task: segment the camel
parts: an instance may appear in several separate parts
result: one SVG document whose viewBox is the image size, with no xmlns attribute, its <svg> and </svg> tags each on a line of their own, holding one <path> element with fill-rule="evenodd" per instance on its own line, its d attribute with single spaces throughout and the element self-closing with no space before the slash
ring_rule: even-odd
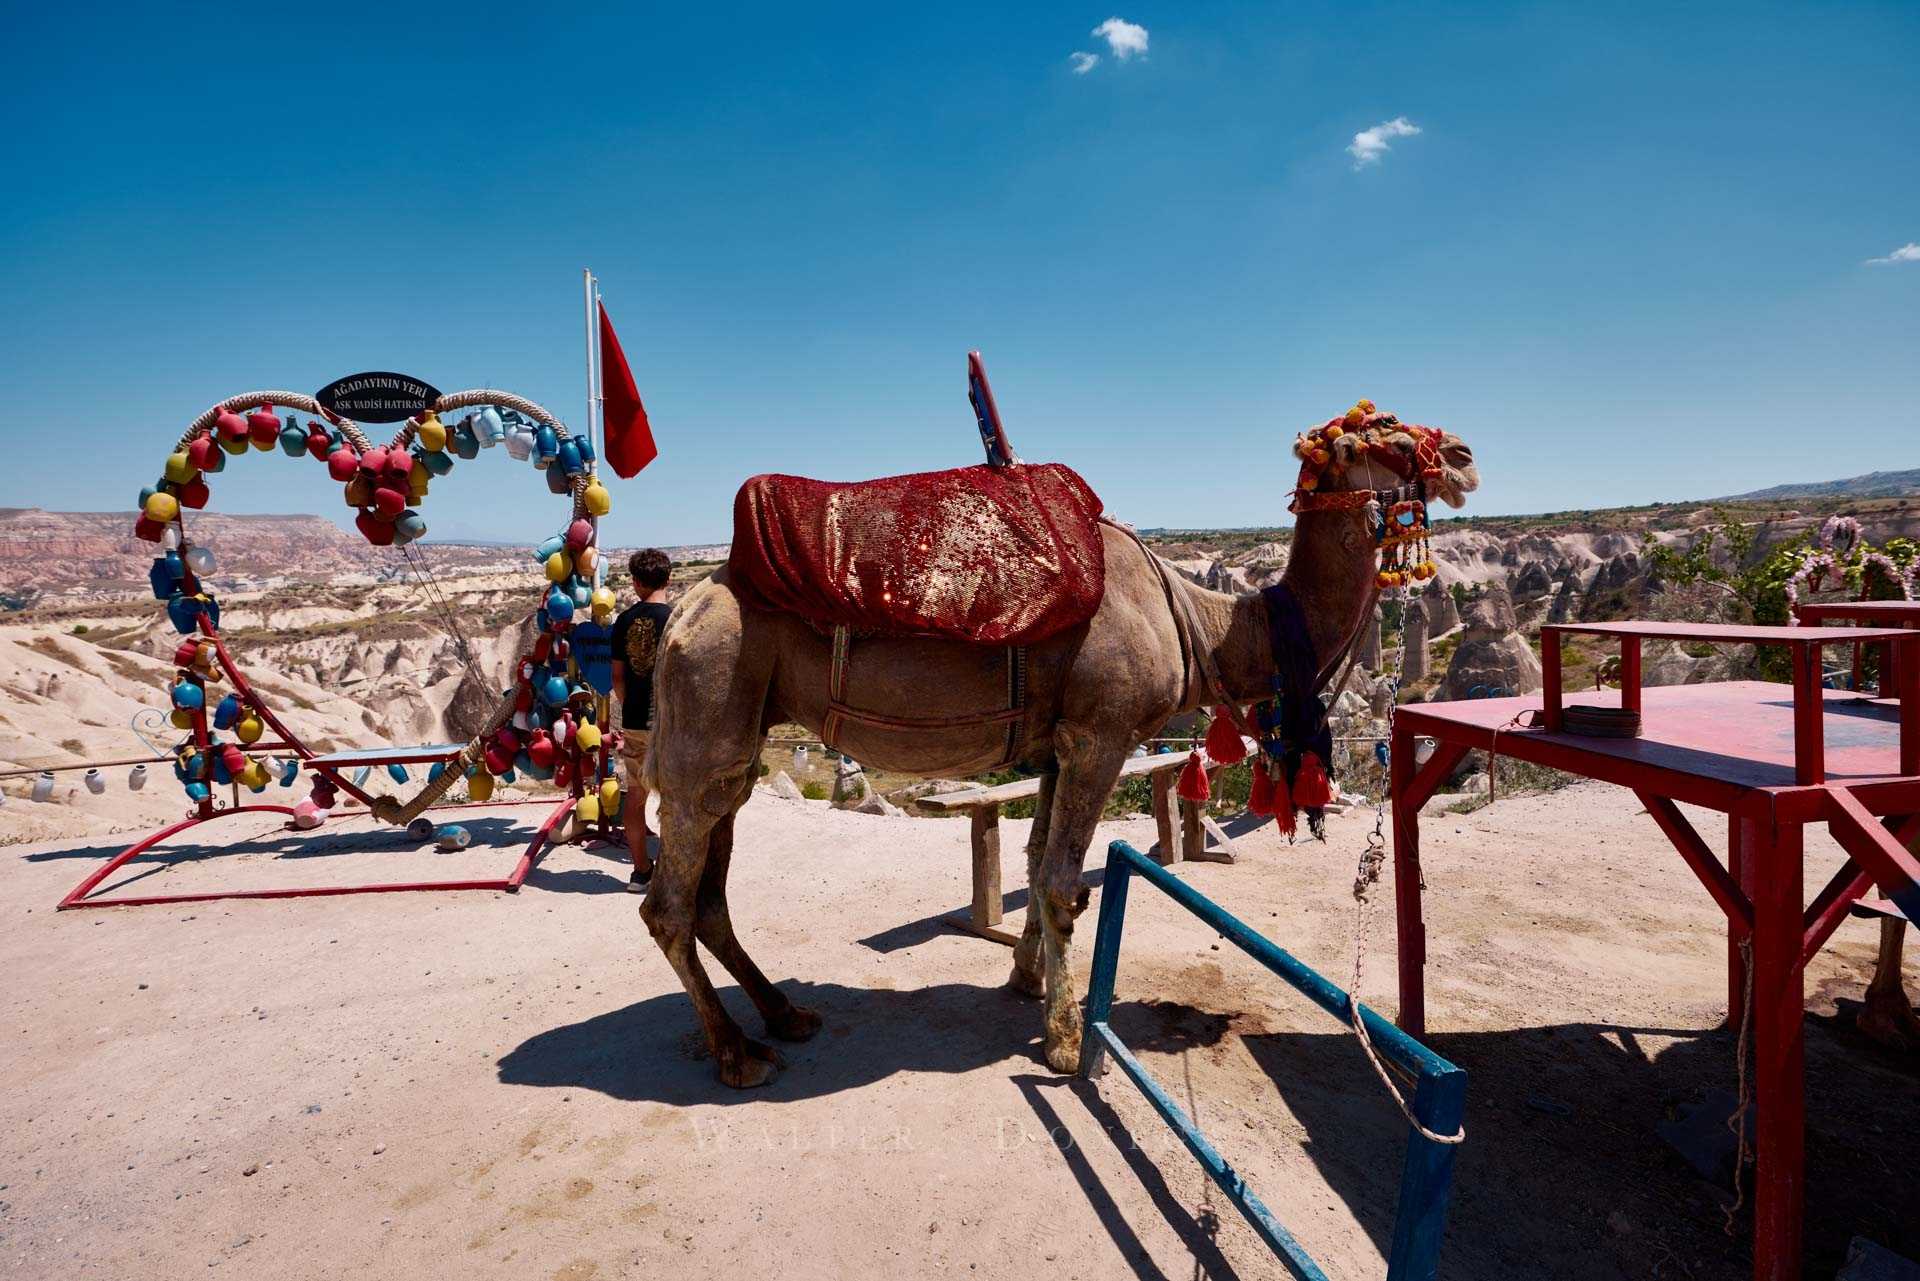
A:
<svg viewBox="0 0 1920 1281">
<path fill-rule="evenodd" d="M 1265 607 L 1259 594 L 1232 596 L 1206 590 L 1169 571 L 1128 530 L 1103 523 L 1106 588 L 1092 619 L 1029 649 L 1027 702 L 1017 759 L 1043 774 L 1027 855 L 1030 899 L 1009 982 L 1019 993 L 1044 998 L 1044 1059 L 1058 1073 L 1078 1070 L 1083 1026 L 1067 958 L 1074 925 L 1090 900 L 1082 865 L 1105 804 L 1129 753 L 1176 715 L 1225 700 L 1241 705 L 1272 696 L 1273 661 Z M 803 1041 L 820 1030 L 820 1015 L 791 1001 L 753 962 L 734 933 L 725 894 L 737 812 L 752 791 L 767 732 L 775 723 L 796 722 L 819 734 L 827 713 L 831 641 L 796 616 L 743 607 L 724 568 L 691 589 L 677 605 L 655 667 L 656 720 L 645 770 L 659 802 L 660 857 L 640 915 L 693 1000 L 722 1082 L 741 1089 L 770 1081 L 783 1061 L 771 1046 L 748 1038 L 724 1010 L 694 948 L 697 941 L 739 981 L 775 1040 Z M 1416 467 L 1416 441 L 1388 418 L 1380 430 L 1349 431 L 1332 445 L 1318 495 L 1353 500 L 1302 505 L 1284 581 L 1301 603 L 1324 686 L 1376 601 L 1379 558 L 1374 530 L 1380 508 L 1368 491 L 1393 492 Z M 957 640 L 875 638 L 858 642 L 858 677 L 863 707 L 914 717 L 964 716 L 1005 698 L 1001 659 Z M 976 729 L 862 729 L 843 734 L 843 746 L 865 764 L 922 776 L 963 776 L 991 764 L 1000 749 Z M 1479 483 L 1470 449 L 1455 436 L 1434 432 L 1427 447 L 1427 492 L 1456 508 Z"/>
<path fill-rule="evenodd" d="M 1864 994 L 1856 1025 L 1863 1034 L 1879 1044 L 1898 1050 L 1920 1050 L 1920 1017 L 1904 987 L 1903 966 L 1905 935 L 1910 923 L 1898 916 L 1881 919 L 1879 952 L 1874 974 Z M 1920 836 L 1908 847 L 1920 852 Z"/>
</svg>

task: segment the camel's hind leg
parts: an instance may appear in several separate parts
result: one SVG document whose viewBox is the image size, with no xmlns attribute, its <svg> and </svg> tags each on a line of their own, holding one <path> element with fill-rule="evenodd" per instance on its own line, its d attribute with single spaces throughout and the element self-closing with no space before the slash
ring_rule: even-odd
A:
<svg viewBox="0 0 1920 1281">
<path fill-rule="evenodd" d="M 1085 855 L 1125 759 L 1125 747 L 1115 747 L 1086 729 L 1063 722 L 1055 727 L 1055 740 L 1060 769 L 1046 846 L 1028 910 L 1040 914 L 1045 998 L 1044 1052 L 1047 1064 L 1057 1072 L 1070 1073 L 1079 1070 L 1083 1017 L 1074 993 L 1068 950 L 1075 921 L 1091 896 L 1081 877 Z"/>
<path fill-rule="evenodd" d="M 1044 994 L 1041 917 L 1042 890 L 1040 872 L 1048 841 L 1058 770 L 1051 764 L 1041 778 L 1032 826 L 1026 848 L 1027 862 L 1028 906 L 1024 928 L 1015 948 L 1009 986 L 1025 995 L 1038 997 Z"/>
<path fill-rule="evenodd" d="M 1904 943 L 1908 922 L 1898 919 L 1883 919 L 1881 923 L 1881 946 L 1874 976 L 1865 994 L 1863 1005 L 1857 1019 L 1858 1028 L 1870 1038 L 1891 1048 L 1910 1050 L 1920 1048 L 1920 1019 L 1904 988 L 1902 977 Z"/>
<path fill-rule="evenodd" d="M 769 1034 L 784 1041 L 805 1041 L 817 1033 L 823 1020 L 813 1010 L 797 1005 L 765 977 L 736 938 L 726 899 L 726 886 L 733 844 L 736 809 L 718 822 L 712 832 L 708 857 L 696 899 L 696 931 L 699 941 L 739 982 L 762 1016 Z M 751 782 L 740 798 L 742 804 L 751 793 Z"/>
</svg>

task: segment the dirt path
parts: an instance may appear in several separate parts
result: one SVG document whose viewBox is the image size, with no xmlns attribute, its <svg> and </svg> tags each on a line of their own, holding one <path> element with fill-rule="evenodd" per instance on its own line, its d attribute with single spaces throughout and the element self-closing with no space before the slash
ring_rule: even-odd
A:
<svg viewBox="0 0 1920 1281">
<path fill-rule="evenodd" d="M 0 1274 L 23 1277 L 172 1278 L 220 1268 L 257 1278 L 949 1277 L 1273 1277 L 1276 1265 L 1123 1079 L 1094 1090 L 1049 1075 L 1037 1058 L 1038 1008 L 1005 990 L 1006 949 L 942 928 L 934 918 L 966 901 L 965 824 L 849 815 L 761 795 L 743 812 L 732 880 L 736 922 L 756 957 L 829 1024 L 769 1090 L 737 1095 L 714 1084 L 680 988 L 637 922 L 617 864 L 595 851 L 558 850 L 521 893 L 376 896 L 54 914 L 51 904 L 117 843 L 0 850 L 4 1022 L 0 1026 Z M 1724 1238 L 1716 1196 L 1652 1134 L 1668 1107 L 1733 1083 L 1732 1042 L 1722 1033 L 1723 931 L 1714 908 L 1625 792 L 1587 786 L 1427 823 L 1433 1044 L 1473 1073 L 1444 1277 L 1742 1277 L 1742 1239 Z M 1135 892 L 1115 1021 L 1280 1216 L 1337 1277 L 1378 1275 L 1398 1177 L 1403 1132 L 1348 1036 L 1157 895 Z M 1810 975 L 1810 1276 L 1829 1275 L 1853 1231 L 1920 1256 L 1920 1199 L 1901 1139 L 1920 1131 L 1920 1065 L 1865 1047 L 1835 1011 L 1857 996 L 1871 965 L 1873 930 L 1849 922 Z M 1336 819 L 1329 845 L 1288 848 L 1268 831 L 1246 838 L 1241 866 L 1182 865 L 1181 874 L 1340 983 L 1351 966 L 1350 878 L 1362 820 Z M 307 848 L 278 842 L 156 873 L 143 888 L 492 873 L 511 864 L 518 810 L 483 830 L 500 848 L 445 856 L 408 849 L 393 832 Z M 1366 984 L 1371 1003 L 1392 1010 L 1390 887 L 1384 887 Z M 1819 884 L 1838 855 L 1810 838 L 1810 883 Z M 1150 819 L 1101 829 L 1146 847 Z M 1025 824 L 1004 833 L 1012 882 Z M 1076 950 L 1084 979 L 1093 914 Z"/>
</svg>

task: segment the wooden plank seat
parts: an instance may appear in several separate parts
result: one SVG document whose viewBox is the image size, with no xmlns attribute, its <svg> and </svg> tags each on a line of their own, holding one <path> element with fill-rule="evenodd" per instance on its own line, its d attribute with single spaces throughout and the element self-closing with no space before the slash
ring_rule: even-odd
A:
<svg viewBox="0 0 1920 1281">
<path fill-rule="evenodd" d="M 1863 898 L 1853 903 L 1850 908 L 1850 914 L 1856 917 L 1871 919 L 1889 919 L 1906 921 L 1910 919 L 1897 904 L 1890 900 L 1875 898 Z"/>
<path fill-rule="evenodd" d="M 921 808 L 941 814 L 969 814 L 973 898 L 967 910 L 948 915 L 949 923 L 991 940 L 1013 946 L 1017 937 L 999 928 L 1004 912 L 1000 857 L 999 821 L 1003 804 L 1038 796 L 1041 780 L 1038 776 L 995 785 L 926 796 L 916 802 Z M 1154 857 L 1164 866 L 1179 860 L 1233 863 L 1237 861 L 1230 836 L 1201 808 L 1173 795 L 1177 776 L 1189 757 L 1185 752 L 1130 757 L 1122 766 L 1120 779 L 1149 774 L 1152 784 L 1152 807 L 1159 835 Z M 1177 804 L 1182 834 L 1176 846 L 1173 815 Z M 1209 834 L 1217 843 L 1217 848 L 1206 847 Z M 1250 740 L 1245 740 L 1250 755 L 1255 748 Z"/>
</svg>

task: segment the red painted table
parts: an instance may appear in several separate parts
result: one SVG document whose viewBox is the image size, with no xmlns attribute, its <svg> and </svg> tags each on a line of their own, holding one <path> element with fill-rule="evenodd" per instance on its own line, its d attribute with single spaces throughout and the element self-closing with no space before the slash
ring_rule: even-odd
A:
<svg viewBox="0 0 1920 1281">
<path fill-rule="evenodd" d="M 1407 705 L 1395 717 L 1391 756 L 1401 1027 L 1417 1037 L 1425 1032 L 1419 810 L 1470 749 L 1486 750 L 1631 788 L 1728 919 L 1730 1023 L 1741 1019 L 1746 979 L 1742 948 L 1751 948 L 1755 1107 L 1755 1277 L 1781 1281 L 1801 1276 L 1804 1151 L 1804 968 L 1846 916 L 1849 906 L 1874 886 L 1920 920 L 1920 865 L 1908 848 L 1920 842 L 1920 631 L 1634 623 L 1549 626 L 1541 634 L 1545 688 L 1540 696 Z M 1794 685 L 1743 681 L 1640 689 L 1639 643 L 1648 639 L 1788 645 L 1794 654 Z M 1637 709 L 1644 724 L 1641 738 L 1590 738 L 1564 732 L 1559 640 L 1568 631 L 1620 638 L 1622 691 L 1581 697 L 1585 703 Z M 1889 645 L 1903 698 L 1897 701 L 1820 688 L 1820 648 L 1859 641 Z M 1850 860 L 1808 903 L 1803 886 L 1803 827 L 1824 822 Z M 1675 803 L 1711 808 L 1728 815 L 1727 860 L 1723 865 Z M 1423 766 L 1414 761 L 1414 738 L 1431 735 L 1437 749 Z M 1518 723 L 1535 709 L 1542 712 L 1537 727 Z"/>
<path fill-rule="evenodd" d="M 1882 627 L 1920 628 L 1920 601 L 1887 600 L 1806 604 L 1795 607 L 1796 616 L 1801 623 L 1818 625 L 1833 622 L 1853 622 Z M 1882 645 L 1880 656 L 1881 694 L 1889 694 L 1893 687 L 1887 676 L 1892 670 L 1890 651 Z M 1860 688 L 1862 681 L 1862 654 L 1865 646 L 1856 643 L 1854 647 L 1853 679 L 1855 689 Z"/>
</svg>

